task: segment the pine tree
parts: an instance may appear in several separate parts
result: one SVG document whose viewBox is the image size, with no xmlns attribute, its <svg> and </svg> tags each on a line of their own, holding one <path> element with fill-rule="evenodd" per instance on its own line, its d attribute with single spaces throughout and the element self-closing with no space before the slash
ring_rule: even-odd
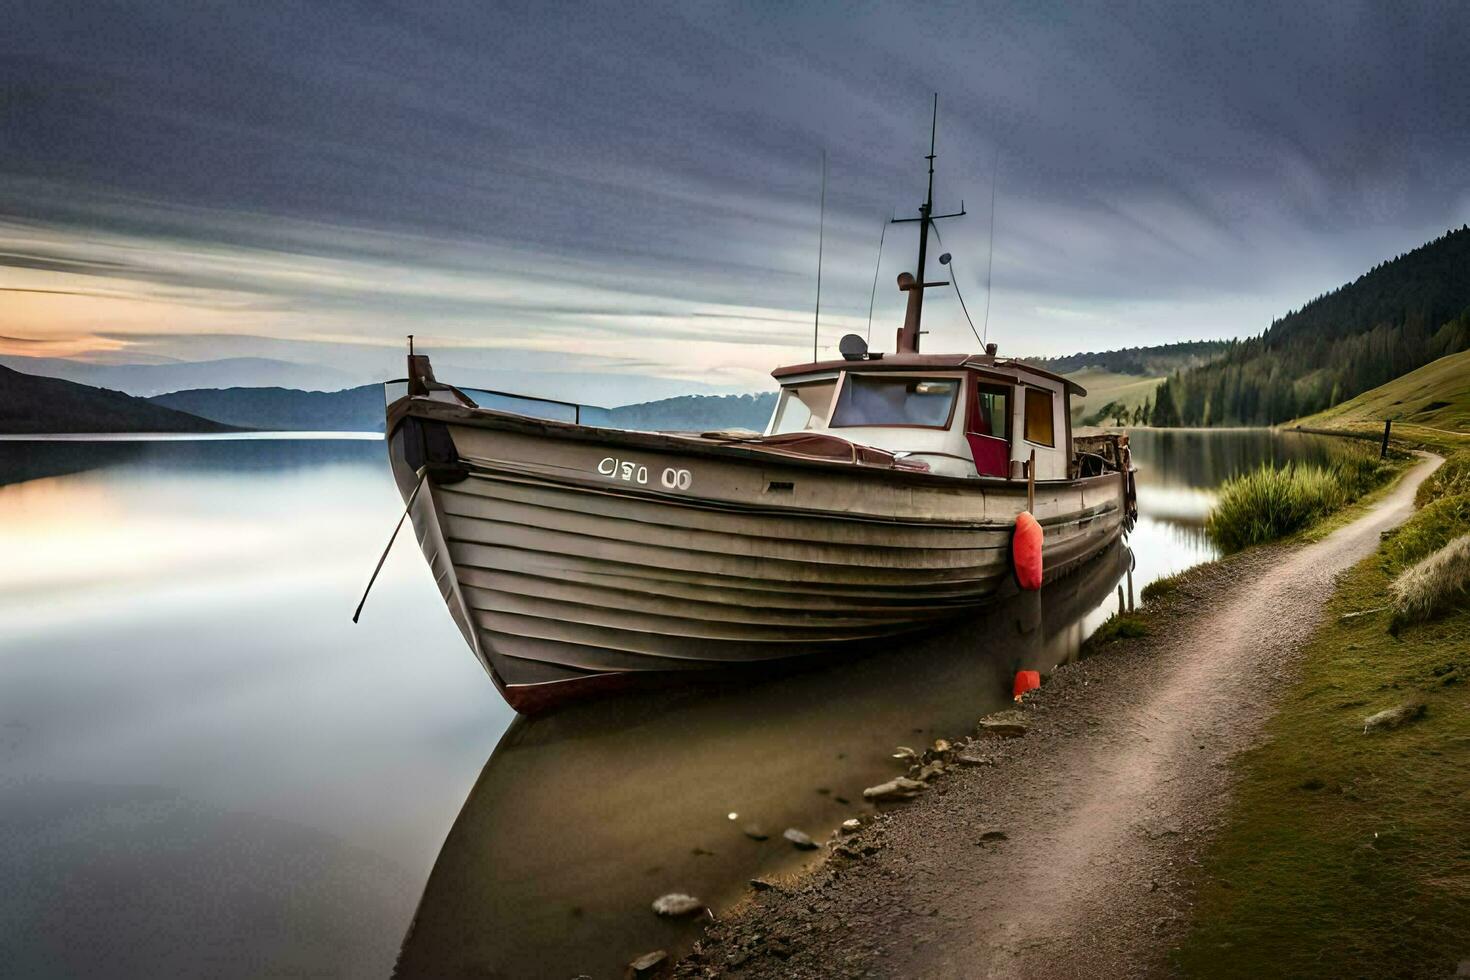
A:
<svg viewBox="0 0 1470 980">
<path fill-rule="evenodd" d="M 1155 401 L 1150 420 L 1152 425 L 1161 427 L 1176 426 L 1180 424 L 1179 414 L 1175 406 L 1171 389 L 1176 379 L 1170 378 L 1160 385 L 1156 392 Z"/>
</svg>

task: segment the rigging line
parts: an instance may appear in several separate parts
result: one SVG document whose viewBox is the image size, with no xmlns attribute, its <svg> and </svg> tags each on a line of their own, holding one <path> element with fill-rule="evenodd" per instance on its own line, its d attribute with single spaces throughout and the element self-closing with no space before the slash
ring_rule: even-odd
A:
<svg viewBox="0 0 1470 980">
<path fill-rule="evenodd" d="M 868 316 L 867 329 L 865 337 L 865 343 L 870 343 L 871 337 L 871 328 L 876 292 L 876 286 L 881 266 L 882 249 L 887 227 L 890 222 L 886 220 L 881 224 L 880 235 L 880 241 L 870 297 L 870 307 Z"/>
<path fill-rule="evenodd" d="M 825 207 L 825 196 L 827 180 L 827 153 L 824 147 L 822 154 L 821 189 L 819 227 L 819 244 L 818 265 L 816 283 L 816 305 L 814 317 L 813 350 L 813 355 L 812 359 L 814 363 L 818 360 L 818 338 L 819 330 L 822 259 L 824 239 Z"/>
<path fill-rule="evenodd" d="M 405 507 L 371 576 L 361 599 L 352 617 L 353 624 L 357 623 L 372 588 L 389 554 L 398 534 L 414 503 L 425 481 L 427 474 L 427 466 L 418 468 L 417 481 L 407 500 Z"/>
<path fill-rule="evenodd" d="M 979 331 L 975 329 L 958 284 L 958 278 L 952 256 L 949 263 L 950 269 L 951 281 L 961 305 L 963 312 L 972 332 L 984 348 L 984 342 Z M 932 228 L 942 248 L 942 236 L 937 225 Z"/>
<path fill-rule="evenodd" d="M 986 291 L 986 303 L 983 324 L 984 335 L 982 339 L 982 347 L 988 340 L 988 320 L 993 290 L 992 276 L 993 264 L 993 254 L 995 223 L 995 206 L 1000 150 L 997 145 L 992 176 L 992 187 L 990 217 L 989 240 L 987 260 Z"/>
</svg>

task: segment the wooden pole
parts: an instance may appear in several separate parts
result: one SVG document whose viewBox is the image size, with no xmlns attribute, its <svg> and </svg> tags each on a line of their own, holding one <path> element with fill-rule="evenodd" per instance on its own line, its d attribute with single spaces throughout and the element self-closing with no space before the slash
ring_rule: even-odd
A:
<svg viewBox="0 0 1470 980">
<path fill-rule="evenodd" d="M 1035 472 L 1036 453 L 1032 448 L 1027 466 L 1027 511 L 1034 516 Z"/>
<path fill-rule="evenodd" d="M 1386 458 L 1390 438 L 1391 420 L 1385 420 L 1380 452 L 1380 458 Z"/>
<path fill-rule="evenodd" d="M 1135 611 L 1134 593 L 1132 569 L 1131 564 L 1127 572 L 1127 589 L 1128 609 L 1130 613 Z"/>
</svg>

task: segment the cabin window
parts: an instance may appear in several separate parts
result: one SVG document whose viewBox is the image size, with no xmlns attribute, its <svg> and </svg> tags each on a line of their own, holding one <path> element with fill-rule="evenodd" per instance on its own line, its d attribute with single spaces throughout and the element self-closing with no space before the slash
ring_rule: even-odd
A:
<svg viewBox="0 0 1470 980">
<path fill-rule="evenodd" d="M 829 427 L 903 426 L 947 428 L 950 423 L 960 380 L 951 378 L 938 379 L 848 374 L 833 412 Z"/>
<path fill-rule="evenodd" d="M 775 435 L 806 431 L 822 426 L 825 422 L 837 381 L 833 379 L 824 381 L 784 387 L 771 430 L 771 434 Z"/>
<path fill-rule="evenodd" d="M 1053 393 L 1042 389 L 1027 387 L 1025 393 L 1024 437 L 1027 441 L 1047 446 L 1054 446 Z"/>
<path fill-rule="evenodd" d="M 1004 439 L 1008 439 L 1009 429 L 1009 392 L 1007 388 L 981 385 L 976 389 L 976 403 L 973 422 L 973 431 L 978 434 Z"/>
</svg>

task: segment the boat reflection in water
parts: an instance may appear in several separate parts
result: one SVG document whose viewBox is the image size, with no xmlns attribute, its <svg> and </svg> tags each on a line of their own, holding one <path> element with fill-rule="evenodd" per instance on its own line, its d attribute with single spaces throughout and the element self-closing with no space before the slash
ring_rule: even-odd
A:
<svg viewBox="0 0 1470 980">
<path fill-rule="evenodd" d="M 1042 591 L 998 601 L 973 621 L 903 645 L 903 649 L 722 690 L 637 695 L 581 704 L 549 716 L 516 719 L 496 747 L 443 845 L 401 949 L 397 977 L 621 975 L 623 963 L 651 949 L 684 950 L 700 933 L 700 920 L 670 921 L 654 916 L 649 903 L 668 892 L 688 892 L 721 909 L 747 891 L 749 878 L 789 872 L 821 852 L 798 852 L 781 834 L 791 826 L 822 842 L 844 819 L 872 811 L 861 790 L 904 771 L 891 755 L 900 743 L 922 750 L 935 738 L 967 735 L 980 716 L 1008 705 L 1017 669 L 1049 670 L 1077 656 L 1086 624 L 1094 624 L 1132 559 L 1119 543 Z M 761 842 L 744 833 L 753 824 L 769 837 Z"/>
</svg>

